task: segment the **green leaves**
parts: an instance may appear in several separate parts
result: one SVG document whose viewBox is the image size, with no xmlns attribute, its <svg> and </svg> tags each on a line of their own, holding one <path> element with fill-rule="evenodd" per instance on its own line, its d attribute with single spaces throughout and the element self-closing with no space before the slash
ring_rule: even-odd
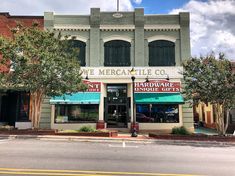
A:
<svg viewBox="0 0 235 176">
<path fill-rule="evenodd" d="M 235 76 L 232 70 L 231 63 L 226 59 L 224 54 L 220 54 L 217 59 L 213 53 L 205 57 L 193 58 L 184 63 L 184 80 L 186 85 L 185 88 L 185 94 L 188 99 L 193 99 L 195 104 L 196 103 L 200 102 L 198 101 L 216 103 L 229 107 L 234 106 L 235 96 Z"/>
<path fill-rule="evenodd" d="M 38 90 L 43 90 L 44 95 L 51 96 L 60 95 L 66 93 L 76 92 L 80 89 L 84 89 L 84 85 L 81 83 L 80 68 L 78 60 L 77 61 L 78 50 L 66 50 L 69 48 L 67 40 L 63 41 L 62 42 L 60 34 L 56 38 L 55 34 L 48 31 L 40 30 L 36 24 L 33 24 L 33 26 L 28 28 L 18 25 L 17 29 L 13 30 L 13 39 L 8 39 L 0 38 L 0 52 L 3 57 L 2 61 L 5 65 L 7 61 L 11 60 L 10 65 L 9 65 L 14 71 L 9 74 L 0 76 L 6 81 L 11 88 L 18 89 L 22 88 L 31 92 L 35 92 Z"/>
</svg>

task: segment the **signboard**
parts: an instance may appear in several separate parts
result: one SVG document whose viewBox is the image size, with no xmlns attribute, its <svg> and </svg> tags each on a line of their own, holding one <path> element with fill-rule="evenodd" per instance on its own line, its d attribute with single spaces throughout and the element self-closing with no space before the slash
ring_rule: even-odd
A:
<svg viewBox="0 0 235 176">
<path fill-rule="evenodd" d="M 88 85 L 87 93 L 88 92 L 100 92 L 101 90 L 101 83 L 99 82 L 93 82 L 85 80 L 84 79 L 83 83 Z"/>
<path fill-rule="evenodd" d="M 180 82 L 173 82 L 161 80 L 162 81 L 158 81 L 142 82 L 135 82 L 135 91 L 136 93 L 145 92 L 149 92 L 151 93 L 156 92 L 160 92 L 164 93 L 167 92 L 169 93 L 180 92 Z"/>
<path fill-rule="evenodd" d="M 131 71 L 132 67 L 81 67 L 81 73 L 83 77 L 95 78 L 99 79 L 106 78 L 118 79 L 123 78 L 129 78 L 133 75 L 130 74 L 130 69 Z M 147 78 L 145 77 L 152 78 L 160 78 L 164 79 L 168 77 L 171 79 L 174 78 L 183 78 L 182 71 L 183 73 L 183 67 L 177 66 L 173 67 L 134 67 L 135 71 L 136 69 L 136 73 L 134 76 L 137 78 Z"/>
</svg>

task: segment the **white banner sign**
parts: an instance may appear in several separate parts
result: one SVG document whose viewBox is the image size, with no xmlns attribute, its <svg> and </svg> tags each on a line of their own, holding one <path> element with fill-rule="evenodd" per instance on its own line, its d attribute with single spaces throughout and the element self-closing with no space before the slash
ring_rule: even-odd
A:
<svg viewBox="0 0 235 176">
<path fill-rule="evenodd" d="M 130 70 L 133 68 L 131 67 L 81 67 L 82 76 L 84 77 L 88 76 L 90 78 L 98 78 L 102 79 L 103 78 L 112 78 L 116 79 L 125 78 L 129 78 L 132 76 L 130 72 Z M 183 70 L 183 67 L 134 67 L 135 71 L 136 69 L 136 73 L 134 76 L 137 78 L 146 78 L 148 75 L 148 78 L 165 78 L 169 77 L 170 79 L 175 78 L 183 78 L 183 75 L 181 74 Z"/>
</svg>

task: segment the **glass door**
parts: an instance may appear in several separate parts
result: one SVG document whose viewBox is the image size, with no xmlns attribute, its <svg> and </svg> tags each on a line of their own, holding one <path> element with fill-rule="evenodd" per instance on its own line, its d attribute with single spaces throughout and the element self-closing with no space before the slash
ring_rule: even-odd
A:
<svg viewBox="0 0 235 176">
<path fill-rule="evenodd" d="M 105 111 L 105 117 L 108 129 L 109 128 L 126 128 L 127 126 L 128 108 L 127 89 L 127 85 L 125 84 L 109 84 L 111 85 L 107 85 L 107 96 L 105 106 L 106 106 Z"/>
</svg>

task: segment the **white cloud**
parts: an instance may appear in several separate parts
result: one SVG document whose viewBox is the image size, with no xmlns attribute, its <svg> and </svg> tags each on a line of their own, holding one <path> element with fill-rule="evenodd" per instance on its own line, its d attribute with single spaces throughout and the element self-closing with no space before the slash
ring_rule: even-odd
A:
<svg viewBox="0 0 235 176">
<path fill-rule="evenodd" d="M 52 11 L 58 14 L 89 14 L 90 12 L 90 8 L 94 7 L 101 8 L 102 11 L 116 11 L 117 7 L 117 0 L 32 0 L 19 0 L 1 0 L 0 11 L 3 12 L 10 12 L 11 15 L 43 15 L 44 10 L 45 11 Z M 133 10 L 133 7 L 131 3 L 131 0 L 120 0 L 120 10 L 123 11 L 128 11 Z M 138 1 L 140 0 L 135 0 Z"/>
<path fill-rule="evenodd" d="M 227 0 L 228 1 L 214 0 L 210 0 L 206 2 L 201 1 L 191 0 L 180 9 L 175 9 L 170 12 L 173 13 L 177 13 L 181 11 L 189 11 L 191 20 L 190 23 L 192 56 L 205 55 L 213 51 L 217 54 L 220 52 L 224 52 L 229 59 L 235 60 L 235 20 L 234 22 L 235 16 L 235 1 Z"/>
<path fill-rule="evenodd" d="M 142 2 L 142 0 L 133 0 L 133 2 L 137 4 L 141 4 Z"/>
</svg>

